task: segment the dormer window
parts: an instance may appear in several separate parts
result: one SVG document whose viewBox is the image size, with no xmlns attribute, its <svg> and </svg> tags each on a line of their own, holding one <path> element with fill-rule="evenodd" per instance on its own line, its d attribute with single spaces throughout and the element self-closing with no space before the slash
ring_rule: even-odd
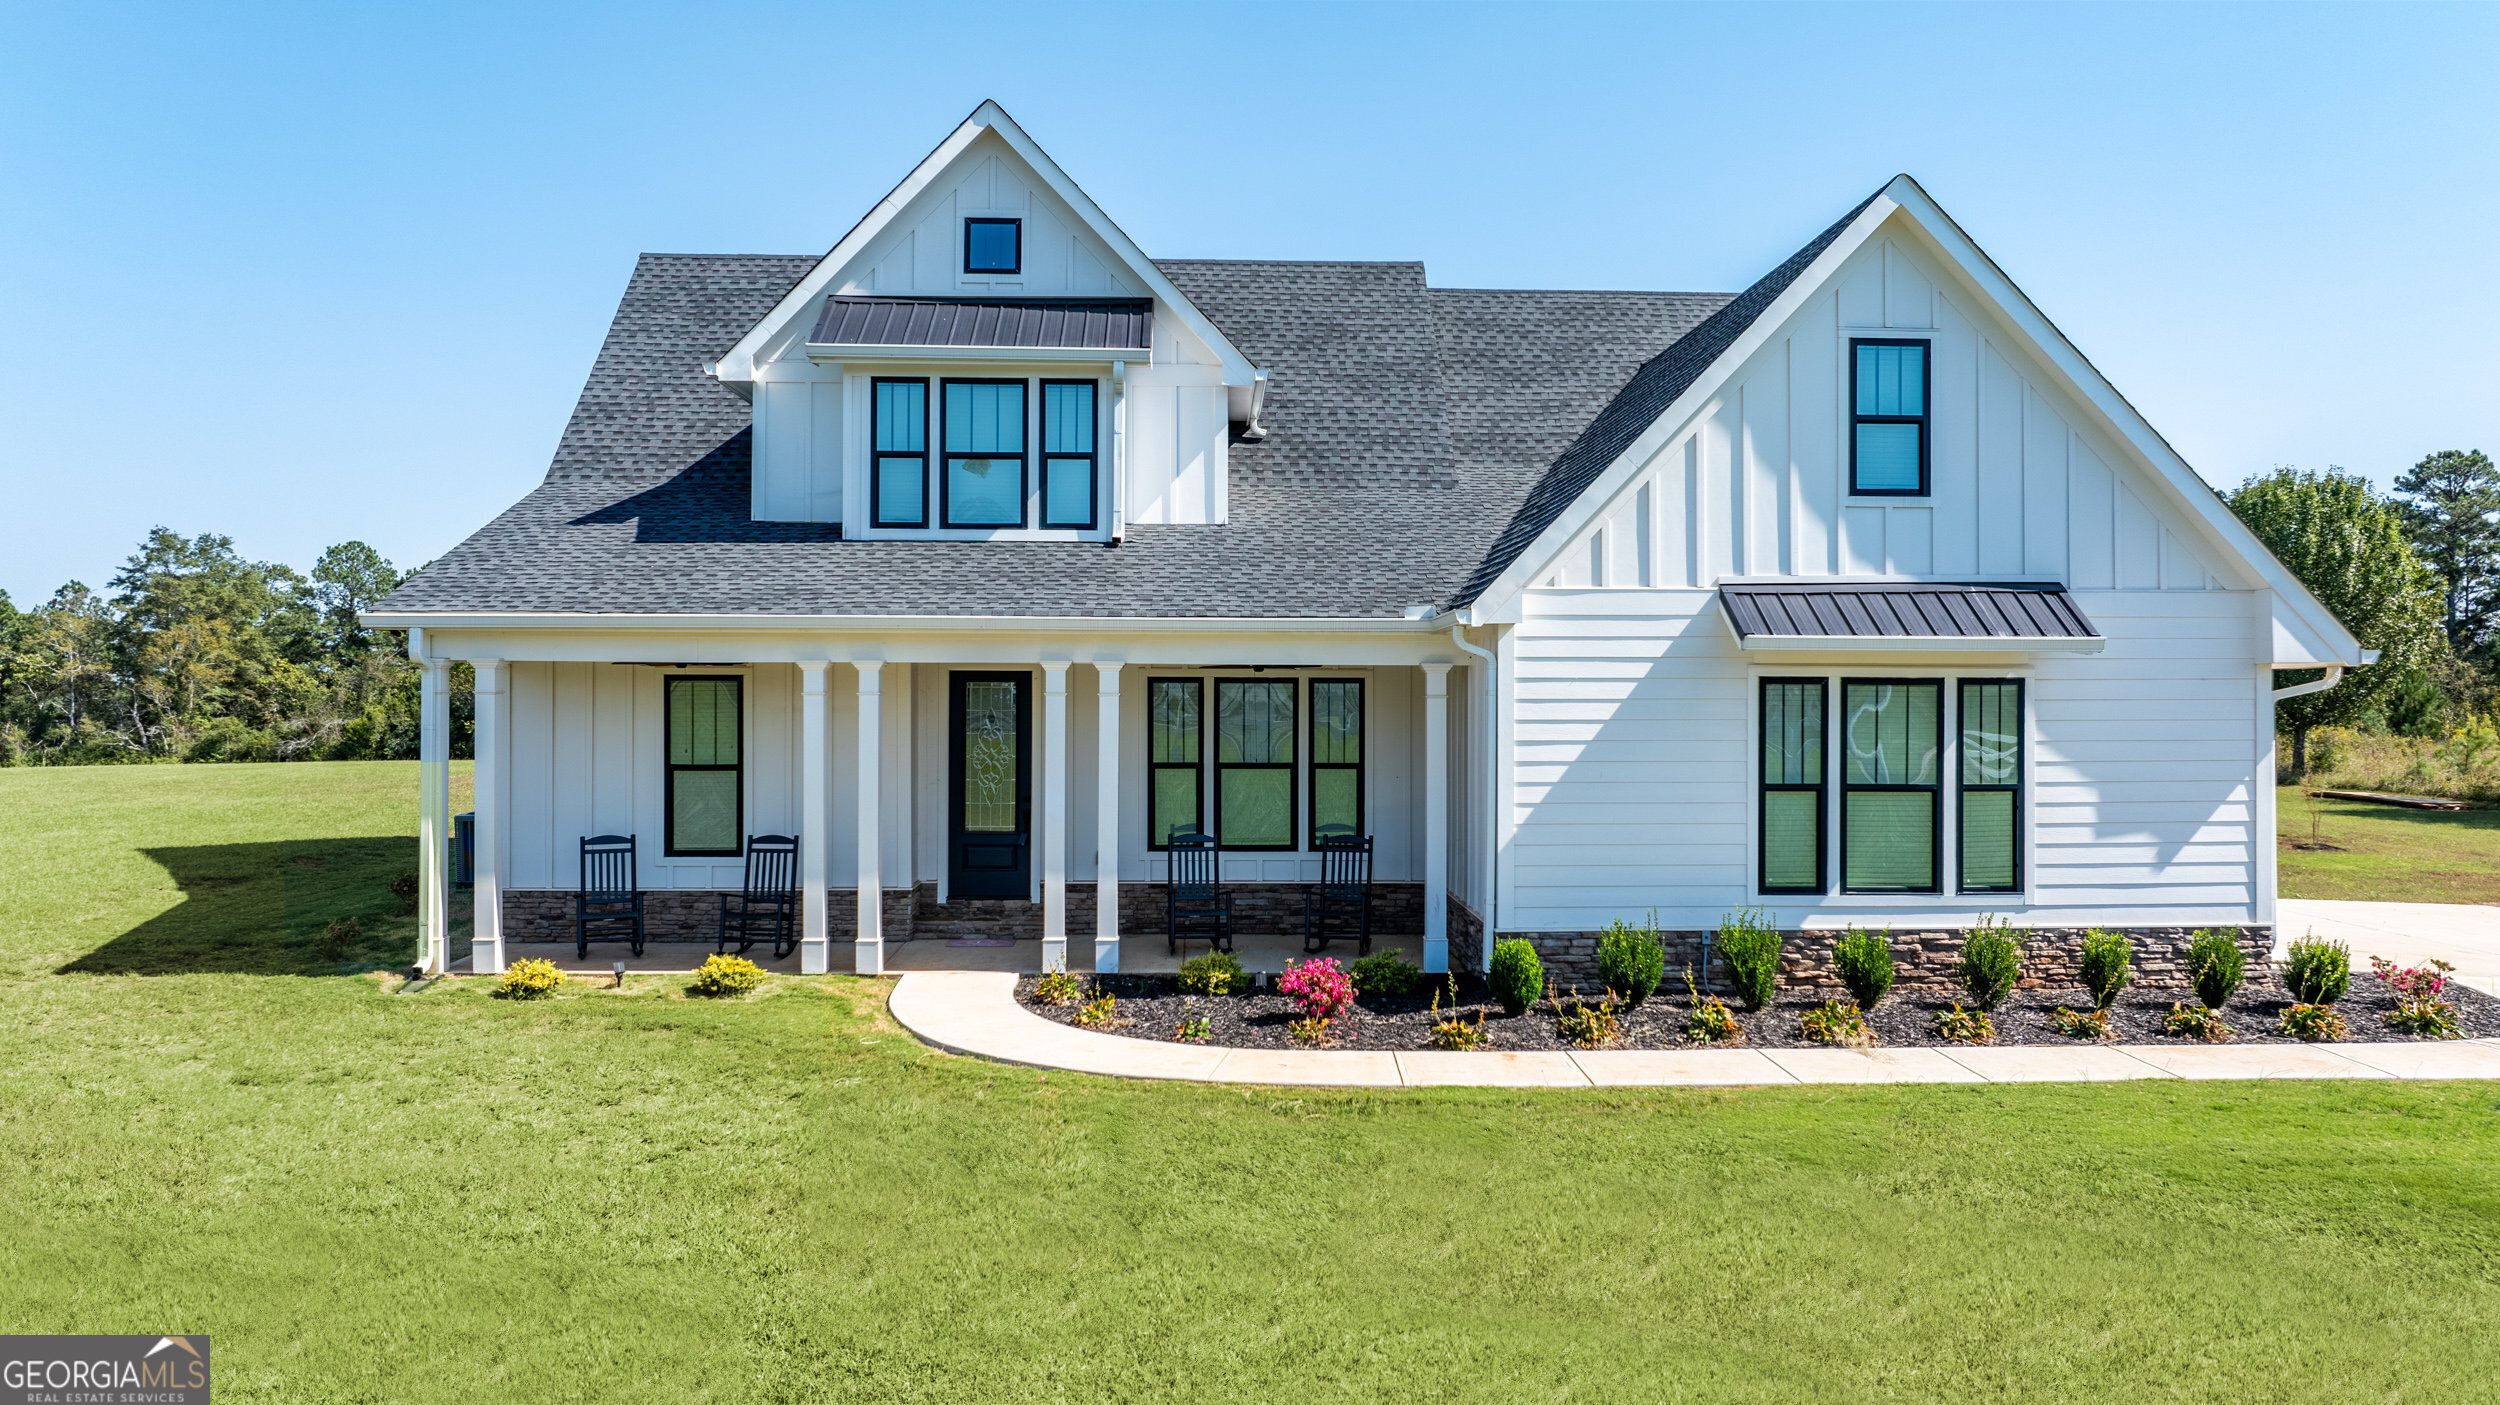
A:
<svg viewBox="0 0 2500 1405">
<path fill-rule="evenodd" d="M 927 380 L 880 378 L 873 381 L 872 416 L 873 455 L 871 495 L 874 509 L 874 526 L 922 528 L 927 525 Z"/>
<path fill-rule="evenodd" d="M 949 528 L 1022 528 L 1025 524 L 1026 469 L 1025 444 L 1027 383 L 1022 380 L 950 379 L 943 381 L 943 448 L 942 521 Z"/>
<path fill-rule="evenodd" d="M 965 258 L 964 271 L 968 274 L 1018 274 L 1021 270 L 1021 220 L 1012 218 L 975 218 L 965 219 Z"/>
<path fill-rule="evenodd" d="M 1853 400 L 1851 459 L 1851 492 L 1857 495 L 1922 496 L 1929 494 L 1927 371 L 1928 345 L 1925 341 L 1855 339 L 1851 341 Z"/>
</svg>

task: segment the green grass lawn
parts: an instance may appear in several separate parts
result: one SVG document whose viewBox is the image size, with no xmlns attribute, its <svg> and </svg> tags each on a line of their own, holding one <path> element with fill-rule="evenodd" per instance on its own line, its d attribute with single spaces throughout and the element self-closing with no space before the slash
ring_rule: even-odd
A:
<svg viewBox="0 0 2500 1405">
<path fill-rule="evenodd" d="M 2278 894 L 2288 898 L 2409 902 L 2500 903 L 2500 809 L 2483 808 L 2452 812 L 2424 811 L 2361 802 L 2310 798 L 2296 785 L 2278 789 Z M 2330 849 L 2301 849 L 2314 841 L 2334 846 Z"/>
<path fill-rule="evenodd" d="M 409 863 L 412 765 L 0 770 L 0 1331 L 208 1331 L 215 1339 L 220 1401 L 1136 1400 L 2459 1400 L 2488 1398 L 2500 1358 L 2500 1086 L 2307 1083 L 1641 1092 L 1324 1092 L 1131 1084 L 991 1065 L 928 1052 L 888 1023 L 879 981 L 779 978 L 747 1002 L 706 1004 L 661 977 L 514 1005 L 461 981 L 402 996 L 396 981 L 305 950 L 323 923 L 355 911 L 390 957 L 388 875 Z"/>
</svg>

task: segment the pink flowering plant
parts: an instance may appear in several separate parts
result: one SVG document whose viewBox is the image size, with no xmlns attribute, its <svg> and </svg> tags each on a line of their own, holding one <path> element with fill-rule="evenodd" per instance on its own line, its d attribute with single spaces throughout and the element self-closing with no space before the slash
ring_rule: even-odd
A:
<svg viewBox="0 0 2500 1405">
<path fill-rule="evenodd" d="M 1323 958 L 1288 969 L 1278 980 L 1278 990 L 1297 1004 L 1307 1019 L 1323 1024 L 1333 1020 L 1351 1004 L 1355 993 L 1351 975 L 1332 958 Z"/>
<path fill-rule="evenodd" d="M 2453 966 L 2437 959 L 2424 966 L 2403 968 L 2373 955 L 2373 973 L 2398 996 L 2397 1008 L 2382 1015 L 2386 1025 L 2403 1032 L 2435 1038 L 2458 1038 L 2462 1033 L 2454 1005 L 2441 998 Z"/>
<path fill-rule="evenodd" d="M 2443 993 L 2449 974 L 2454 968 L 2450 963 L 2434 960 L 2426 966 L 2412 967 L 2399 966 L 2380 957 L 2372 956 L 2373 973 L 2404 1001 L 2435 1000 Z"/>
</svg>

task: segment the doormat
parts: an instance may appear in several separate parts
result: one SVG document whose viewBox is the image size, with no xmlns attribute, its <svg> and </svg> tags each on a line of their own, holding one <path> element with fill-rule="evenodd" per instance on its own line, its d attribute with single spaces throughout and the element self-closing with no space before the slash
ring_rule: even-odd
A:
<svg viewBox="0 0 2500 1405">
<path fill-rule="evenodd" d="M 949 948 L 1013 948 L 1017 943 L 1012 939 L 974 938 L 950 939 L 946 944 Z"/>
</svg>

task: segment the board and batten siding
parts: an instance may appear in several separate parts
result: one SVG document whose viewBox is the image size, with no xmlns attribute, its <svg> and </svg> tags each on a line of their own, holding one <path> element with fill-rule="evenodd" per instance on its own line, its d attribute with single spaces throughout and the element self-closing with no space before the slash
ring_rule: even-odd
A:
<svg viewBox="0 0 2500 1405">
<path fill-rule="evenodd" d="M 1737 907 L 1764 906 L 1786 927 L 1860 921 L 1964 925 L 1980 912 L 1997 912 L 2027 926 L 2185 925 L 2256 921 L 2258 808 L 2254 790 L 2266 674 L 2255 661 L 2250 593 L 2093 592 L 2078 598 L 2109 641 L 2102 654 L 1983 663 L 1945 658 L 1760 664 L 1738 649 L 1711 591 L 1533 590 L 1513 635 L 1515 731 L 1502 866 L 1506 931 L 1590 931 L 1618 918 L 1684 929 L 1710 927 Z M 2029 717 L 2026 891 L 2018 894 L 1864 895 L 1764 896 L 1755 893 L 1754 692 L 1760 676 L 2023 677 Z M 1947 788 L 1945 868 L 1950 886 L 1951 789 Z M 1837 824 L 1837 788 L 1826 823 Z"/>
</svg>

